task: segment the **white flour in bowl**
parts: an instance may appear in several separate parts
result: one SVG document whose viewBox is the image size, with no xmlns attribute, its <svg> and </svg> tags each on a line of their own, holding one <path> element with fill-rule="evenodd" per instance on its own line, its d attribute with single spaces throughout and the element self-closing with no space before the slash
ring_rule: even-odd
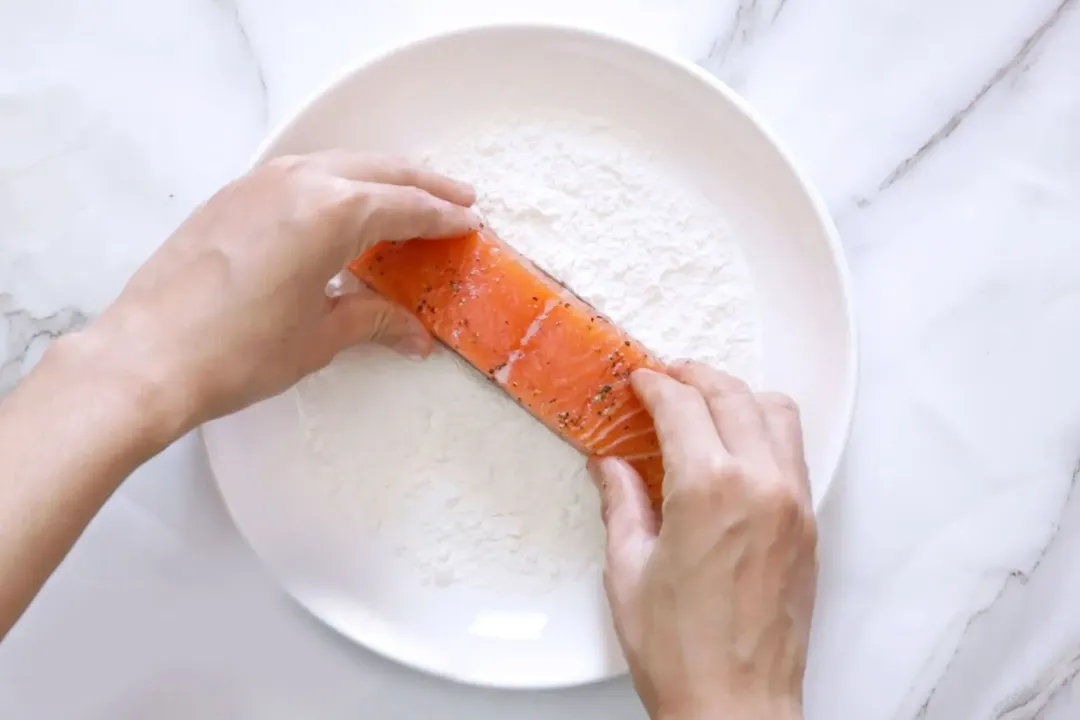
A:
<svg viewBox="0 0 1080 720">
<path fill-rule="evenodd" d="M 525 592 L 545 591 L 596 569 L 602 561 L 603 537 L 596 494 L 584 471 L 584 459 L 446 349 L 423 363 L 409 362 L 376 347 L 350 351 L 299 386 L 299 404 L 313 475 L 333 497 L 335 512 L 346 513 L 361 537 L 373 533 L 392 546 L 424 582 L 440 586 L 456 584 Z M 475 184 L 482 196 L 477 207 L 495 231 L 664 358 L 694 358 L 722 367 L 755 382 L 760 366 L 760 326 L 748 268 L 717 209 L 694 186 L 655 159 L 639 138 L 575 114 L 504 118 L 432 151 L 425 159 L 431 167 Z"/>
</svg>

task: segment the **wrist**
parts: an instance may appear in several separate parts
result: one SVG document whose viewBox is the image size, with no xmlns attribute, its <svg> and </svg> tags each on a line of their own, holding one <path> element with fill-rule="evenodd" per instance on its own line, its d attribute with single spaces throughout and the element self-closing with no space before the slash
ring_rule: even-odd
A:
<svg viewBox="0 0 1080 720">
<path fill-rule="evenodd" d="M 75 409 L 108 430 L 122 447 L 118 448 L 138 464 L 152 456 L 180 437 L 192 427 L 182 403 L 178 402 L 164 375 L 159 368 L 140 362 L 138 353 L 131 343 L 110 333 L 108 328 L 95 323 L 87 329 L 60 337 L 41 359 L 42 371 L 54 374 L 60 385 L 78 404 Z"/>
<path fill-rule="evenodd" d="M 676 709 L 660 709 L 653 720 L 803 720 L 802 704 L 790 698 L 766 698 L 754 700 L 747 700 L 735 698 L 726 698 L 713 701 L 686 704 Z"/>
</svg>

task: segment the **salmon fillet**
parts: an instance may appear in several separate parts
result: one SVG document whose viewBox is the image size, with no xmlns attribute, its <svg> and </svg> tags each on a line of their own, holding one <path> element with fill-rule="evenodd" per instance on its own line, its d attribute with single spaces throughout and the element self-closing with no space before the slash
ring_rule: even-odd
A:
<svg viewBox="0 0 1080 720">
<path fill-rule="evenodd" d="M 641 474 L 653 503 L 659 505 L 664 471 L 658 440 L 651 418 L 629 385 L 629 375 L 637 368 L 663 370 L 663 364 L 648 350 L 485 228 L 458 239 L 379 243 L 350 264 L 349 270 L 379 293 L 413 311 L 431 333 L 485 375 L 553 431 L 586 455 L 623 457 Z"/>
</svg>

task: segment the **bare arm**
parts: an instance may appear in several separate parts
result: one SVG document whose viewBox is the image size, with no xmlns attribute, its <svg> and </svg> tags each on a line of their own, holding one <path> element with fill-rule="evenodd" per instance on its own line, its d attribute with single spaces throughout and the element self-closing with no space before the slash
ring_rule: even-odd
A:
<svg viewBox="0 0 1080 720">
<path fill-rule="evenodd" d="M 0 638 L 9 630 L 103 503 L 133 469 L 192 427 L 281 392 L 356 342 L 377 341 L 409 355 L 427 355 L 433 340 L 411 314 L 364 290 L 328 302 L 324 285 L 351 259 L 378 240 L 452 236 L 476 227 L 472 189 L 431 173 L 344 152 L 275 161 L 228 186 L 192 215 L 132 279 L 120 297 L 87 331 L 60 340 L 15 391 L 0 403 Z M 654 515 L 640 479 L 625 463 L 610 459 L 591 463 L 602 499 L 609 541 L 605 577 L 616 626 L 637 690 L 655 720 L 751 719 L 796 720 L 802 715 L 802 685 L 815 583 L 815 531 L 797 411 L 787 398 L 752 394 L 743 383 L 702 366 L 686 364 L 665 375 L 643 372 L 634 376 L 635 387 L 655 421 L 667 467 L 662 527 Z"/>
<path fill-rule="evenodd" d="M 10 628 L 104 502 L 127 475 L 163 447 L 179 430 L 160 410 L 152 384 L 118 366 L 95 336 L 65 337 L 49 350 L 37 367 L 0 405 L 0 540 L 0 638 Z"/>
<path fill-rule="evenodd" d="M 283 391 L 306 374 L 324 366 L 345 346 L 375 340 L 410 355 L 427 355 L 433 342 L 420 323 L 403 309 L 362 290 L 332 301 L 325 296 L 326 283 L 351 259 L 376 241 L 461 235 L 480 222 L 467 208 L 474 198 L 471 188 L 397 162 L 338 152 L 278 160 L 230 184 L 194 213 L 134 276 L 117 301 L 87 330 L 61 339 L 0 406 L 0 639 L 6 634 L 106 500 L 133 470 L 196 425 Z"/>
</svg>

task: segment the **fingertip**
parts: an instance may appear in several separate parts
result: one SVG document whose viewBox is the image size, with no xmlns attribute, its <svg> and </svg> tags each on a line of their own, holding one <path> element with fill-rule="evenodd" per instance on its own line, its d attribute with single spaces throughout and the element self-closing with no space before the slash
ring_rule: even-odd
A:
<svg viewBox="0 0 1080 720">
<path fill-rule="evenodd" d="M 609 456 L 591 456 L 587 462 L 586 466 L 592 479 L 598 488 L 602 490 L 605 484 L 619 480 L 625 471 L 632 470 L 621 458 Z"/>
<path fill-rule="evenodd" d="M 420 188 L 441 199 L 462 207 L 470 207 L 476 202 L 477 192 L 471 184 L 433 171 L 425 168 L 419 168 L 414 173 L 415 179 L 413 185 Z"/>
<path fill-rule="evenodd" d="M 477 201 L 477 193 L 474 187 L 468 183 L 439 174 L 431 172 L 425 172 L 428 181 L 416 185 L 434 196 L 460 207 L 470 207 Z"/>
<path fill-rule="evenodd" d="M 635 391 L 640 394 L 642 388 L 646 388 L 655 382 L 660 373 L 649 369 L 642 368 L 633 371 L 630 376 L 631 384 Z"/>
<path fill-rule="evenodd" d="M 478 230 L 484 227 L 485 225 L 483 218 L 472 208 L 466 208 L 465 215 L 469 230 Z"/>
<path fill-rule="evenodd" d="M 686 361 L 673 366 L 670 374 L 681 383 L 692 386 L 707 396 L 718 394 L 746 394 L 750 392 L 749 386 L 742 380 L 720 369 L 707 364 L 693 361 Z"/>
<path fill-rule="evenodd" d="M 591 479 L 598 489 L 601 488 L 604 475 L 603 462 L 604 459 L 596 456 L 590 456 L 586 463 L 586 468 Z"/>
<path fill-rule="evenodd" d="M 672 380 L 668 375 L 648 369 L 638 369 L 631 373 L 630 380 L 631 386 L 638 398 L 649 408 L 653 407 L 663 382 Z"/>
<path fill-rule="evenodd" d="M 424 360 L 433 352 L 434 342 L 431 336 L 425 331 L 419 332 L 413 331 L 389 343 L 390 349 L 411 360 L 418 361 Z"/>
<path fill-rule="evenodd" d="M 697 361 L 687 358 L 680 358 L 668 365 L 667 371 L 670 376 L 682 382 L 693 373 L 696 366 L 701 365 Z"/>
<path fill-rule="evenodd" d="M 448 201 L 438 200 L 441 205 L 432 225 L 421 234 L 421 238 L 435 240 L 453 238 L 463 236 L 480 229 L 484 224 L 482 219 L 476 211 L 471 208 L 458 205 Z"/>
<path fill-rule="evenodd" d="M 430 355 L 434 347 L 434 340 L 429 331 L 417 316 L 403 307 L 389 302 L 391 309 L 392 316 L 387 323 L 383 335 L 377 340 L 397 351 L 410 357 L 421 359 Z"/>
<path fill-rule="evenodd" d="M 458 205 L 471 206 L 476 200 L 477 194 L 472 185 L 434 171 L 405 157 L 366 154 L 338 149 L 315 154 L 312 156 L 330 172 L 344 178 L 358 182 L 387 184 L 398 186 L 411 186 Z"/>
<path fill-rule="evenodd" d="M 614 591 L 616 597 L 623 596 L 629 585 L 634 583 L 648 555 L 650 538 L 656 538 L 657 520 L 640 477 L 625 460 L 616 457 L 590 458 L 588 467 L 598 487 L 601 505 L 601 518 L 605 528 L 607 538 L 605 582 L 610 593 Z"/>
<path fill-rule="evenodd" d="M 477 197 L 477 192 L 474 186 L 466 182 L 450 179 L 453 186 L 453 192 L 452 197 L 446 198 L 459 205 L 466 207 L 470 207 L 475 204 Z"/>
<path fill-rule="evenodd" d="M 366 203 L 357 203 L 361 211 L 357 214 L 360 236 L 358 254 L 379 241 L 400 242 L 419 238 L 435 240 L 462 237 L 482 227 L 482 219 L 473 209 L 456 203 L 415 186 L 398 186 L 367 183 L 358 185 L 355 197 L 366 199 Z"/>
<path fill-rule="evenodd" d="M 683 360 L 678 360 L 669 365 L 667 369 L 668 375 L 679 382 L 685 383 L 690 366 L 689 361 Z"/>
<path fill-rule="evenodd" d="M 611 509 L 613 505 L 613 486 L 616 481 L 612 473 L 616 470 L 611 463 L 612 458 L 594 456 L 589 458 L 586 465 L 588 472 L 599 495 L 601 504 L 601 514 L 603 522 L 607 525 Z"/>
</svg>

